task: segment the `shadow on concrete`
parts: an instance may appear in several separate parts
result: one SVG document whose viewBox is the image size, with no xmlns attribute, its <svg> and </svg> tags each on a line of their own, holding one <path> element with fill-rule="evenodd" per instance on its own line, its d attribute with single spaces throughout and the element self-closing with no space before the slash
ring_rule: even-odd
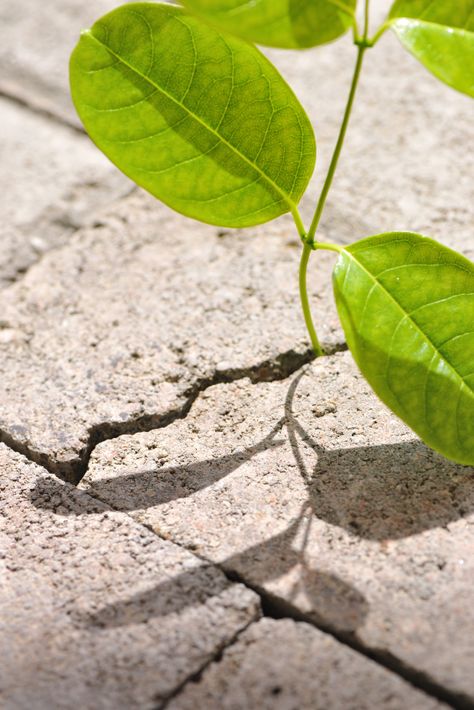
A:
<svg viewBox="0 0 474 710">
<path fill-rule="evenodd" d="M 280 447 L 286 443 L 281 429 L 285 427 L 294 458 L 308 491 L 308 506 L 316 518 L 345 529 L 355 536 L 377 540 L 398 539 L 414 535 L 435 527 L 442 527 L 474 510 L 474 469 L 449 462 L 417 440 L 385 445 L 332 449 L 325 449 L 305 430 L 293 413 L 293 400 L 302 373 L 292 381 L 286 397 L 284 416 L 264 439 L 251 446 L 224 456 L 180 466 L 146 469 L 92 482 L 86 492 L 116 509 L 126 511 L 145 509 L 192 495 L 226 477 L 261 452 Z M 48 506 L 44 496 L 37 490 L 43 507 Z M 316 459 L 316 465 L 307 465 L 305 458 Z M 305 456 L 305 448 L 312 456 Z M 38 498 L 33 490 L 32 499 Z M 51 509 L 56 505 L 53 498 Z"/>
<path fill-rule="evenodd" d="M 285 438 L 273 439 L 283 426 L 282 419 L 265 438 L 253 445 L 228 455 L 181 466 L 163 467 L 153 470 L 143 469 L 108 479 L 89 482 L 87 493 L 102 500 L 115 508 L 124 511 L 144 509 L 187 497 L 213 484 L 230 474 L 259 453 L 282 446 L 285 442 Z"/>
<path fill-rule="evenodd" d="M 369 609 L 366 599 L 353 587 L 334 575 L 309 568 L 304 558 L 304 543 L 300 550 L 294 548 L 294 538 L 304 520 L 304 513 L 291 526 L 282 533 L 264 541 L 218 563 L 231 579 L 241 578 L 257 591 L 262 590 L 266 584 L 297 567 L 294 586 L 289 595 L 285 593 L 285 600 L 290 606 L 296 595 L 304 595 L 310 616 L 323 627 L 337 628 L 340 632 L 352 634 L 362 625 Z M 206 579 L 207 572 L 215 569 L 215 565 L 204 562 L 201 566 L 185 572 L 151 589 L 120 602 L 104 606 L 96 612 L 82 616 L 81 622 L 107 628 L 145 622 L 150 618 L 180 612 L 184 607 L 202 605 L 221 592 Z M 202 594 L 195 594 L 200 587 Z"/>
<path fill-rule="evenodd" d="M 131 510 L 144 508 L 190 495 L 223 478 L 260 452 L 281 446 L 285 441 L 275 438 L 285 425 L 293 455 L 309 494 L 296 519 L 283 531 L 217 563 L 233 579 L 241 579 L 257 590 L 265 590 L 265 597 L 272 597 L 270 582 L 286 575 L 295 580 L 289 593 L 286 583 L 284 601 L 290 606 L 298 596 L 296 608 L 307 607 L 309 616 L 322 626 L 351 635 L 361 626 L 368 612 L 368 603 L 359 591 L 334 575 L 313 569 L 306 563 L 305 552 L 311 523 L 316 518 L 345 529 L 355 536 L 377 540 L 404 538 L 438 526 L 444 526 L 474 509 L 474 469 L 452 464 L 417 441 L 381 446 L 328 450 L 321 447 L 302 426 L 293 413 L 293 400 L 302 372 L 291 384 L 286 398 L 284 416 L 267 436 L 255 445 L 230 455 L 181 467 L 134 473 L 126 476 L 97 482 L 88 492 L 120 510 Z M 202 604 L 220 592 L 204 581 L 212 563 L 203 564 L 125 601 L 108 605 L 94 613 L 81 617 L 83 623 L 105 627 L 147 622 L 149 618 L 178 612 L 185 606 Z M 45 478 L 31 494 L 32 502 L 39 507 L 58 510 L 57 492 L 63 485 Z M 306 465 L 302 443 L 317 454 L 316 467 Z M 49 494 L 45 487 L 52 486 L 56 492 Z M 202 589 L 202 594 L 191 593 L 197 587 Z M 124 477 L 128 485 L 124 501 Z M 190 589 L 189 594 L 182 594 L 182 587 Z"/>
<path fill-rule="evenodd" d="M 474 510 L 474 469 L 453 463 L 434 452 L 418 440 L 408 442 L 367 447 L 342 448 L 331 450 L 322 448 L 300 424 L 292 411 L 292 401 L 303 372 L 292 381 L 285 401 L 285 422 L 292 451 L 302 477 L 308 489 L 309 503 L 315 517 L 342 528 L 359 537 L 377 540 L 399 539 L 417 534 L 432 528 L 445 526 Z M 317 454 L 317 464 L 311 471 L 305 463 L 300 441 Z"/>
</svg>

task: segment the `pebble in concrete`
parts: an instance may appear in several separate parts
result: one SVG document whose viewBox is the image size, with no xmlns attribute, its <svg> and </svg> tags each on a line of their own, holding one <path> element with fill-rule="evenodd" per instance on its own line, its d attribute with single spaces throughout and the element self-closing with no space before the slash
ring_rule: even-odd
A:
<svg viewBox="0 0 474 710">
<path fill-rule="evenodd" d="M 5 99 L 0 99 L 0 111 L 2 118 L 2 142 L 0 146 L 0 160 L 2 167 L 0 178 L 0 207 L 2 218 L 0 233 L 2 248 L 0 255 L 0 286 L 6 285 L 15 279 L 48 250 L 65 242 L 74 230 L 91 221 L 93 211 L 130 191 L 132 184 L 114 168 L 87 138 Z"/>
<path fill-rule="evenodd" d="M 29 456 L 65 477 L 78 478 L 89 444 L 114 433 L 156 426 L 186 405 L 199 387 L 215 379 L 233 379 L 253 370 L 255 378 L 268 379 L 286 374 L 310 357 L 307 335 L 299 307 L 297 277 L 300 244 L 283 220 L 257 230 L 224 232 L 177 217 L 142 193 L 120 202 L 95 220 L 93 227 L 75 233 L 65 247 L 51 252 L 20 281 L 2 292 L 0 428 L 6 441 L 25 448 Z M 313 302 L 318 313 L 325 314 L 321 340 L 333 348 L 343 341 L 332 299 L 331 272 L 335 256 L 327 252 L 312 264 Z"/>
<path fill-rule="evenodd" d="M 1 491 L 0 516 L 0 705 L 7 709 L 28 708 L 34 710 L 79 707 L 85 710 L 139 708 L 154 708 L 205 665 L 246 626 L 259 617 L 259 599 L 253 592 L 238 584 L 229 583 L 221 572 L 210 565 L 206 567 L 193 555 L 157 537 L 125 515 L 109 511 L 105 506 L 65 484 L 0 444 Z M 103 609 L 106 602 L 110 606 L 106 614 Z"/>
<path fill-rule="evenodd" d="M 81 487 L 154 529 L 159 535 L 173 540 L 231 571 L 285 608 L 347 637 L 446 688 L 458 700 L 474 703 L 472 632 L 474 572 L 472 551 L 474 526 L 474 470 L 452 464 L 423 446 L 374 396 L 357 372 L 348 352 L 316 361 L 291 381 L 256 384 L 243 381 L 207 389 L 196 402 L 187 418 L 159 431 L 123 437 L 97 446 Z"/>
<path fill-rule="evenodd" d="M 434 710 L 448 707 L 418 691 L 398 677 L 305 623 L 296 623 L 290 620 L 276 621 L 263 618 L 244 632 L 235 644 L 226 650 L 221 661 L 210 666 L 196 683 L 190 683 L 168 706 L 169 710 L 194 710 L 199 707 L 208 710 L 247 710 L 255 708 L 262 710 L 371 710 L 378 708 L 385 710 L 398 710 L 404 706 L 413 710 Z"/>
</svg>

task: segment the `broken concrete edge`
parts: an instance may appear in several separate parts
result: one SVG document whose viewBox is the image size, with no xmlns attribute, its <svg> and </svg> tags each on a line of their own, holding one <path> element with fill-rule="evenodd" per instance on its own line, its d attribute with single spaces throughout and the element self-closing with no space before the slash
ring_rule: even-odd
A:
<svg viewBox="0 0 474 710">
<path fill-rule="evenodd" d="M 184 549 L 222 572 L 229 582 L 241 584 L 259 597 L 262 616 L 274 619 L 288 619 L 307 624 L 332 637 L 337 641 L 399 676 L 413 687 L 440 701 L 462 710 L 469 710 L 472 706 L 469 698 L 462 694 L 456 694 L 448 691 L 421 672 L 407 664 L 386 650 L 369 647 L 359 640 L 355 634 L 342 632 L 324 622 L 304 613 L 289 602 L 273 594 L 261 586 L 250 583 L 245 576 L 226 566 L 212 561 L 177 541 L 172 542 L 176 545 Z M 273 372 L 264 369 L 270 364 L 266 362 L 256 366 L 250 371 L 233 370 L 215 373 L 213 378 L 201 383 L 200 387 L 196 386 L 185 405 L 166 418 L 162 418 L 152 429 L 163 428 L 177 419 L 186 417 L 199 395 L 212 385 L 248 378 L 253 383 L 286 379 L 306 364 L 302 359 L 311 362 L 314 358 L 312 351 L 308 350 L 304 358 L 294 352 L 282 354 L 277 358 L 282 369 Z M 261 619 L 260 615 L 239 630 L 229 642 L 221 645 L 212 658 L 207 660 L 199 670 L 192 673 L 159 707 L 164 709 L 171 700 L 179 694 L 189 682 L 197 682 L 209 666 L 219 660 L 227 649 L 238 641 L 239 636 L 252 624 Z M 45 466 L 39 462 L 45 455 L 38 452 L 32 452 L 26 456 L 14 442 L 8 442 L 9 437 L 0 432 L 0 441 L 30 461 Z M 111 506 L 106 504 L 84 490 L 80 494 L 111 511 L 116 510 Z M 63 479 L 54 472 L 47 471 L 64 485 L 69 487 L 72 482 Z M 126 432 L 116 433 L 107 437 L 101 426 L 102 441 L 119 436 Z M 168 538 L 143 525 L 159 538 L 169 542 Z M 89 456 L 99 441 L 91 445 Z M 293 367 L 283 372 L 285 362 L 287 369 L 291 362 Z M 39 460 L 34 460 L 31 456 L 36 456 Z M 87 468 L 86 462 L 84 472 Z"/>
<path fill-rule="evenodd" d="M 40 115 L 81 135 L 85 135 L 85 131 L 78 119 L 74 120 L 65 112 L 63 112 L 54 104 L 41 97 L 33 96 L 28 92 L 23 90 L 16 84 L 4 80 L 0 82 L 0 97 L 10 101 L 18 105 L 35 114 Z"/>
<path fill-rule="evenodd" d="M 257 707 L 273 710 L 277 708 L 304 708 L 308 710 L 342 707 L 372 708 L 379 707 L 397 709 L 403 706 L 424 710 L 449 707 L 427 695 L 390 671 L 338 643 L 335 639 L 307 624 L 288 619 L 275 620 L 263 617 L 240 634 L 237 642 L 227 647 L 219 660 L 213 663 L 193 682 L 188 684 L 171 700 L 160 706 L 160 710 L 167 707 L 176 710 L 193 710 L 197 707 L 207 707 L 213 710 L 240 710 Z"/>
<path fill-rule="evenodd" d="M 325 623 L 323 619 L 316 621 L 311 614 L 306 614 L 286 600 L 273 594 L 263 587 L 249 583 L 244 576 L 217 564 L 229 580 L 243 585 L 257 594 L 260 598 L 264 618 L 270 618 L 275 620 L 286 619 L 291 619 L 296 622 L 307 624 L 332 637 L 337 641 L 355 651 L 362 656 L 373 661 L 404 680 L 414 688 L 437 700 L 460 710 L 472 710 L 472 703 L 470 698 L 461 693 L 453 693 L 436 683 L 422 672 L 408 665 L 385 649 L 372 648 L 360 641 L 354 633 L 344 633 L 329 624 Z M 211 563 L 206 559 L 206 563 Z"/>
<path fill-rule="evenodd" d="M 166 427 L 178 419 L 184 419 L 199 396 L 209 388 L 218 384 L 229 383 L 248 378 L 254 384 L 274 381 L 285 380 L 314 359 L 314 353 L 310 347 L 302 353 L 291 350 L 281 353 L 275 357 L 256 364 L 248 368 L 234 368 L 222 370 L 215 370 L 211 376 L 200 379 L 183 394 L 183 403 L 170 411 L 157 414 L 147 414 L 125 421 L 99 423 L 89 429 L 87 440 L 79 456 L 65 461 L 52 460 L 48 455 L 31 447 L 28 443 L 23 442 L 0 428 L 0 440 L 10 448 L 33 462 L 42 466 L 50 473 L 67 482 L 77 486 L 87 471 L 90 458 L 96 446 L 105 441 L 117 438 L 121 436 L 147 432 Z M 326 345 L 324 357 L 347 350 L 345 343 Z"/>
</svg>

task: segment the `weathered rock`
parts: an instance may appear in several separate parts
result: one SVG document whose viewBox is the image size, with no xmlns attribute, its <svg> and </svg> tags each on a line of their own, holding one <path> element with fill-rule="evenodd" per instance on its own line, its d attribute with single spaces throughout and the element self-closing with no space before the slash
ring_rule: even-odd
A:
<svg viewBox="0 0 474 710">
<path fill-rule="evenodd" d="M 417 690 L 397 676 L 305 623 L 296 623 L 290 620 L 278 621 L 263 619 L 241 634 L 237 642 L 224 652 L 222 660 L 211 665 L 197 682 L 188 684 L 180 694 L 168 704 L 169 710 L 194 710 L 199 707 L 208 710 L 247 710 L 256 708 L 262 710 L 371 710 L 378 708 L 385 710 L 398 710 L 404 706 L 413 710 L 428 710 L 447 707 Z"/>
<path fill-rule="evenodd" d="M 0 158 L 2 169 L 0 176 L 0 207 L 2 218 L 0 229 L 1 250 L 0 257 L 0 286 L 7 284 L 23 272 L 46 251 L 65 242 L 74 230 L 92 220 L 91 213 L 97 208 L 130 191 L 132 184 L 112 166 L 87 138 L 20 107 L 14 103 L 0 98 L 0 111 L 2 118 L 2 142 L 0 148 Z"/>
<path fill-rule="evenodd" d="M 291 381 L 255 384 L 245 381 L 210 388 L 201 395 L 186 418 L 160 430 L 101 443 L 94 451 L 88 472 L 80 485 L 114 507 L 126 511 L 158 533 L 225 567 L 281 605 L 323 626 L 347 637 L 446 688 L 454 697 L 474 702 L 473 592 L 474 470 L 448 462 L 415 440 L 412 433 L 379 402 L 357 372 L 348 352 L 316 361 Z"/>
<path fill-rule="evenodd" d="M 67 246 L 49 254 L 18 283 L 2 292 L 2 301 L 0 425 L 4 437 L 62 476 L 77 477 L 91 444 L 109 434 L 156 426 L 187 404 L 203 382 L 231 379 L 253 370 L 256 377 L 267 379 L 287 373 L 310 357 L 307 336 L 299 307 L 297 277 L 300 244 L 287 229 L 285 219 L 262 229 L 220 234 L 216 229 L 178 218 L 141 193 L 121 203 L 99 218 L 95 227 L 74 234 Z M 314 262 L 312 298 L 317 313 L 324 315 L 321 339 L 332 347 L 343 341 L 332 301 L 330 274 L 335 257 L 327 252 Z"/>
<path fill-rule="evenodd" d="M 259 616 L 258 596 L 241 585 L 229 583 L 221 572 L 211 566 L 206 567 L 193 555 L 157 537 L 125 515 L 109 511 L 106 507 L 0 445 L 0 568 L 0 705 L 7 710 L 27 708 L 31 710 L 81 708 L 88 709 L 153 708 L 177 689 L 179 685 L 206 665 L 239 631 Z"/>
</svg>

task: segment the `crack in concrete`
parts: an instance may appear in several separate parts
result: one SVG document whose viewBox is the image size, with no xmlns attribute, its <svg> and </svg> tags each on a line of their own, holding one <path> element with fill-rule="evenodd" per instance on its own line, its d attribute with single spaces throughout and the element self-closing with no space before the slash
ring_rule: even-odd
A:
<svg viewBox="0 0 474 710">
<path fill-rule="evenodd" d="M 316 621 L 312 616 L 306 614 L 286 600 L 276 596 L 259 585 L 253 584 L 235 570 L 207 558 L 194 549 L 160 534 L 149 525 L 142 522 L 141 524 L 161 539 L 168 541 L 193 554 L 205 564 L 220 570 L 230 582 L 241 584 L 258 595 L 262 614 L 251 620 L 226 643 L 222 644 L 213 656 L 197 671 L 190 675 L 164 700 L 156 706 L 154 710 L 165 710 L 170 701 L 179 695 L 189 682 L 198 682 L 207 668 L 221 659 L 226 650 L 236 643 L 242 633 L 261 618 L 286 619 L 306 623 L 321 631 L 330 635 L 339 642 L 395 674 L 415 688 L 457 710 L 472 710 L 472 701 L 464 694 L 451 691 L 434 681 L 423 672 L 413 668 L 385 649 L 368 647 L 353 633 L 343 633 L 321 618 Z M 190 389 L 185 404 L 161 418 L 146 417 L 120 425 L 121 432 L 106 431 L 109 424 L 98 425 L 91 432 L 87 452 L 80 466 L 81 474 L 77 481 L 86 473 L 91 454 L 98 443 L 128 433 L 164 428 L 178 419 L 184 419 L 201 393 L 210 387 L 220 383 L 233 382 L 247 377 L 254 383 L 283 380 L 292 375 L 314 359 L 313 351 L 309 349 L 301 354 L 290 351 L 281 354 L 272 360 L 267 360 L 251 368 L 229 370 L 224 372 L 215 372 L 213 376 L 200 381 Z M 45 455 L 40 452 L 32 452 L 0 430 L 0 441 L 35 463 L 39 463 L 58 478 L 62 478 L 44 462 Z M 347 350 L 346 344 L 340 344 L 327 351 L 324 356 Z M 87 496 L 103 504 L 88 491 Z M 124 513 L 135 520 L 128 512 Z"/>
<path fill-rule="evenodd" d="M 42 116 L 79 134 L 84 136 L 86 133 L 82 126 L 70 119 L 66 114 L 58 113 L 56 109 L 48 103 L 43 103 L 39 100 L 35 101 L 31 101 L 31 96 L 18 90 L 18 87 L 10 83 L 0 82 L 0 97 L 10 101 L 24 108 L 34 114 Z"/>
<path fill-rule="evenodd" d="M 233 382 L 247 378 L 254 384 L 273 381 L 285 380 L 314 359 L 313 350 L 309 348 L 302 353 L 290 350 L 247 368 L 233 368 L 222 371 L 215 371 L 213 375 L 201 378 L 184 393 L 185 403 L 164 414 L 148 414 L 123 422 L 102 422 L 89 429 L 86 443 L 77 458 L 67 461 L 56 461 L 46 454 L 16 439 L 12 434 L 0 428 L 0 441 L 33 462 L 42 466 L 49 472 L 62 480 L 77 485 L 86 473 L 92 453 L 98 444 L 122 436 L 161 429 L 187 416 L 199 395 L 214 385 Z M 347 349 L 346 343 L 339 343 L 327 348 L 325 357 Z"/>
<path fill-rule="evenodd" d="M 249 583 L 235 571 L 223 569 L 219 564 L 215 564 L 226 576 L 229 581 L 239 582 L 259 595 L 264 616 L 274 619 L 283 619 L 288 618 L 298 622 L 304 622 L 330 635 L 341 643 L 400 677 L 415 688 L 436 699 L 454 708 L 461 710 L 472 710 L 472 702 L 467 696 L 449 691 L 428 677 L 425 673 L 410 666 L 386 650 L 369 648 L 354 635 L 356 634 L 340 632 L 322 619 L 317 621 L 294 606 L 289 602 L 272 594 L 257 585 L 255 586 Z"/>
<path fill-rule="evenodd" d="M 457 710 L 472 710 L 472 702 L 466 695 L 452 692 L 435 682 L 424 673 L 410 666 L 386 650 L 369 648 L 354 635 L 356 634 L 340 632 L 321 618 L 316 621 L 286 600 L 272 594 L 262 587 L 251 583 L 243 576 L 234 570 L 210 560 L 192 548 L 160 535 L 150 526 L 145 523 L 141 523 L 158 537 L 172 542 L 179 547 L 192 553 L 204 563 L 220 570 L 230 582 L 241 584 L 258 595 L 263 617 L 279 620 L 290 619 L 296 622 L 305 623 L 331 636 L 339 642 L 398 676 L 414 688 Z M 155 710 L 164 710 L 171 699 L 176 698 L 189 682 L 198 682 L 207 668 L 214 662 L 219 662 L 227 649 L 235 643 L 243 632 L 259 619 L 249 621 L 246 627 L 240 630 L 231 641 L 217 652 L 213 661 L 209 661 L 200 671 L 182 683 L 178 689 Z"/>
<path fill-rule="evenodd" d="M 260 613 L 259 615 L 252 619 L 234 634 L 227 643 L 223 642 L 209 660 L 204 663 L 200 669 L 187 677 L 162 701 L 152 710 L 165 710 L 171 701 L 180 695 L 180 694 L 189 683 L 199 683 L 203 675 L 208 668 L 215 663 L 219 663 L 222 659 L 225 652 L 237 643 L 241 635 L 251 626 L 260 620 L 264 614 Z"/>
</svg>

